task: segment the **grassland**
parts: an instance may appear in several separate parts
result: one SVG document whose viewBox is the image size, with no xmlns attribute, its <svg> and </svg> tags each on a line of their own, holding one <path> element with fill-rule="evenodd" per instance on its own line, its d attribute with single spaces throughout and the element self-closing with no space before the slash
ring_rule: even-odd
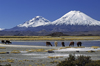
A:
<svg viewBox="0 0 100 66">
<path fill-rule="evenodd" d="M 25 41 L 30 40 L 28 41 L 37 40 L 100 40 L 100 36 L 62 36 L 58 37 L 44 36 L 0 36 L 0 40 L 17 40 L 15 41 L 20 40 L 24 40 Z"/>
</svg>

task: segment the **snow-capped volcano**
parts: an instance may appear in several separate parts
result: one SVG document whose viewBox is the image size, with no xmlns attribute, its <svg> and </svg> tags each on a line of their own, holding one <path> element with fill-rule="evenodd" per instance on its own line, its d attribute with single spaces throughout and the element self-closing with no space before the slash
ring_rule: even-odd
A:
<svg viewBox="0 0 100 66">
<path fill-rule="evenodd" d="M 100 21 L 98 21 L 94 19 L 93 19 L 87 15 L 79 11 L 71 11 L 67 13 L 60 18 L 52 22 L 51 22 L 48 20 L 40 16 L 36 16 L 36 17 L 30 20 L 25 22 L 25 23 L 18 25 L 15 27 L 11 29 L 8 29 L 8 31 L 32 31 L 37 32 L 41 31 L 54 32 L 68 32 L 83 31 L 100 31 Z"/>
<path fill-rule="evenodd" d="M 17 25 L 17 27 L 36 27 L 44 25 L 51 23 L 50 21 L 46 19 L 41 16 L 35 16 L 37 17 L 30 19 L 32 20 L 27 21 L 23 24 Z"/>
<path fill-rule="evenodd" d="M 39 16 L 35 16 L 37 17 L 31 19 L 31 20 L 25 22 L 25 23 L 17 25 L 17 27 L 28 27 L 26 28 L 31 27 L 35 27 L 49 25 L 83 25 L 96 26 L 96 25 L 100 26 L 100 21 L 98 21 L 94 19 L 93 19 L 85 14 L 79 11 L 71 11 L 65 14 L 65 15 L 58 19 L 52 22 L 51 22 L 43 17 Z"/>
<path fill-rule="evenodd" d="M 69 25 L 88 25 L 92 26 L 99 25 L 100 27 L 100 21 L 95 20 L 83 13 L 79 11 L 71 11 L 69 12 L 60 18 L 54 21 L 53 22 L 52 24 L 60 25 L 64 24 Z"/>
</svg>

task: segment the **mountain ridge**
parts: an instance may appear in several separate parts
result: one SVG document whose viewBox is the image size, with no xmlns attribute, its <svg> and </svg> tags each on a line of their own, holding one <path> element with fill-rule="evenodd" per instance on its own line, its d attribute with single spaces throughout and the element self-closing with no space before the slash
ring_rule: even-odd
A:
<svg viewBox="0 0 100 66">
<path fill-rule="evenodd" d="M 67 13 L 60 18 L 52 22 L 48 20 L 41 16 L 35 16 L 37 17 L 30 19 L 32 20 L 27 21 L 22 24 L 16 26 L 10 29 L 3 30 L 6 31 L 26 31 L 26 32 L 30 31 L 34 32 L 38 34 L 39 33 L 40 35 L 40 33 L 44 35 L 44 33 L 47 34 L 55 32 L 64 32 L 62 33 L 67 32 L 73 32 L 88 31 L 100 31 L 100 21 L 98 21 L 94 19 L 93 19 L 82 12 L 78 11 L 71 11 Z"/>
</svg>

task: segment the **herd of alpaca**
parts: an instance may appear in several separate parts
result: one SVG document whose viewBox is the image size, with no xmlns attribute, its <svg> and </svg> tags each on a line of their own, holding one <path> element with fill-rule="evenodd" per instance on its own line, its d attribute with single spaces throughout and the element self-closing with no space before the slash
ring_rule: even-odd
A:
<svg viewBox="0 0 100 66">
<path fill-rule="evenodd" d="M 1 43 L 7 44 L 11 44 L 12 42 L 8 40 L 1 40 Z"/>
<path fill-rule="evenodd" d="M 10 44 L 13 43 L 8 40 L 1 40 L 1 44 L 2 43 L 8 44 L 6 43 Z M 77 46 L 79 47 L 82 46 L 82 42 L 77 42 Z M 46 42 L 46 46 L 51 46 L 53 45 L 49 42 Z M 70 42 L 69 46 L 74 46 L 74 42 Z M 56 40 L 54 43 L 54 44 L 57 48 L 58 43 Z M 61 42 L 62 47 L 65 47 L 65 43 L 63 42 Z"/>
<path fill-rule="evenodd" d="M 79 47 L 82 46 L 82 42 L 77 42 L 77 46 Z M 48 45 L 52 46 L 53 45 L 49 42 L 46 42 L 46 46 L 50 46 Z M 74 46 L 74 42 L 70 42 L 69 46 Z M 54 44 L 57 48 L 57 46 L 58 42 L 56 40 Z M 63 42 L 61 43 L 62 47 L 65 47 L 65 43 Z"/>
</svg>

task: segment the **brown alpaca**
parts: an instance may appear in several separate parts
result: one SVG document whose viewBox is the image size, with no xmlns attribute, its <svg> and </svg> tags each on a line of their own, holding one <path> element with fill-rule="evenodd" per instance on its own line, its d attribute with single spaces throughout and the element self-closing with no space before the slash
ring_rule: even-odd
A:
<svg viewBox="0 0 100 66">
<path fill-rule="evenodd" d="M 77 45 L 78 47 L 82 45 L 82 42 L 77 42 Z"/>
<path fill-rule="evenodd" d="M 69 46 L 74 46 L 74 42 L 70 42 Z"/>
<path fill-rule="evenodd" d="M 64 42 L 60 43 L 62 44 L 62 47 L 66 47 L 65 46 Z"/>
<path fill-rule="evenodd" d="M 1 40 L 1 43 L 5 43 L 5 40 Z"/>
<path fill-rule="evenodd" d="M 46 46 L 52 45 L 51 46 L 53 45 L 49 42 L 46 42 Z"/>
</svg>

